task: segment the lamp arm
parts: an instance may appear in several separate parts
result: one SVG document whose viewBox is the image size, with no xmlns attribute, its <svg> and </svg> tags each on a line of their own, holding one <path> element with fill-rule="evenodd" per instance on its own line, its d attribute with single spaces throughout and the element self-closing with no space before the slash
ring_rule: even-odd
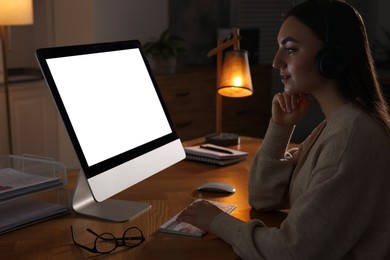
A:
<svg viewBox="0 0 390 260">
<path fill-rule="evenodd" d="M 231 46 L 234 46 L 235 51 L 240 49 L 240 41 L 239 30 L 238 28 L 234 28 L 233 31 L 233 38 L 223 43 L 218 45 L 217 47 L 213 49 L 208 52 L 207 57 L 210 57 L 217 54 L 218 52 L 222 51 Z"/>
</svg>

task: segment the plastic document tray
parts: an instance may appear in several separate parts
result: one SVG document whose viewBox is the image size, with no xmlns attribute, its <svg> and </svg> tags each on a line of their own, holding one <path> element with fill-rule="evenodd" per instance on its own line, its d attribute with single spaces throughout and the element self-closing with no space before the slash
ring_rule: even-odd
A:
<svg viewBox="0 0 390 260">
<path fill-rule="evenodd" d="M 0 234 L 51 218 L 69 213 L 70 211 L 70 199 L 69 192 L 66 187 L 67 181 L 67 170 L 64 164 L 51 160 L 43 159 L 31 156 L 25 156 L 7 155 L 0 158 Z"/>
</svg>

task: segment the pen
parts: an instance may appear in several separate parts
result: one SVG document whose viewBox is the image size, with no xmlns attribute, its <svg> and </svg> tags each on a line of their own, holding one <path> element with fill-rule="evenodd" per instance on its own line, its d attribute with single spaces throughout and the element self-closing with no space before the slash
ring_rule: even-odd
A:
<svg viewBox="0 0 390 260">
<path fill-rule="evenodd" d="M 205 145 L 200 145 L 200 147 L 204 149 L 218 152 L 230 154 L 233 154 L 233 152 L 225 149 L 211 146 Z"/>
</svg>

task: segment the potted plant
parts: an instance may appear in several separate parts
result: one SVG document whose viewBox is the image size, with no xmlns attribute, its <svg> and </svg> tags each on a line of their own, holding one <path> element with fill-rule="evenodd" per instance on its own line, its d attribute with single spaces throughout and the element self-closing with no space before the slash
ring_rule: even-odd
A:
<svg viewBox="0 0 390 260">
<path fill-rule="evenodd" d="M 171 74 L 175 73 L 178 55 L 184 51 L 184 49 L 179 47 L 179 44 L 185 40 L 180 37 L 175 35 L 170 34 L 169 28 L 162 32 L 162 33 L 158 39 L 146 42 L 143 46 L 145 53 L 148 57 L 151 66 L 155 73 L 166 74 Z"/>
</svg>

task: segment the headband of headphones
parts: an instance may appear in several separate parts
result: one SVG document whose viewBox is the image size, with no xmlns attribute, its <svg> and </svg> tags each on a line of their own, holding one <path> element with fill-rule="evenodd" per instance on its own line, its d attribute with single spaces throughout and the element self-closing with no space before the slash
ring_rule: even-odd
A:
<svg viewBox="0 0 390 260">
<path fill-rule="evenodd" d="M 348 61 L 346 54 L 340 45 L 340 35 L 337 34 L 337 27 L 334 19 L 335 15 L 332 4 L 333 0 L 312 0 L 318 7 L 325 25 L 325 45 L 324 49 L 319 52 L 316 58 L 316 65 L 317 69 L 324 77 L 333 79 L 340 78 L 345 75 L 347 71 L 349 66 Z"/>
<path fill-rule="evenodd" d="M 334 11 L 331 5 L 332 0 L 312 0 L 318 7 L 323 21 L 325 25 L 325 36 L 324 34 L 325 39 L 325 43 L 336 44 L 338 43 L 337 38 L 336 40 L 335 34 L 336 26 L 334 18 L 335 16 Z"/>
</svg>

